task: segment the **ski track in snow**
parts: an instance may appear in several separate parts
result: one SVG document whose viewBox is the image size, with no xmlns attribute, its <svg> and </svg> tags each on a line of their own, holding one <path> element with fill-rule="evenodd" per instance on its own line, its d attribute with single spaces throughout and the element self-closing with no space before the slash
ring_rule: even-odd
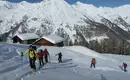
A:
<svg viewBox="0 0 130 80">
<path fill-rule="evenodd" d="M 42 68 L 37 70 L 37 71 L 33 73 L 34 72 L 30 71 L 21 76 L 16 79 L 17 80 L 21 80 L 19 79 L 24 80 L 29 77 L 35 75 L 42 73 L 44 73 L 44 71 L 53 69 L 62 68 L 68 68 L 77 66 L 72 63 L 60 63 L 52 62 L 50 63 L 45 64 Z"/>
</svg>

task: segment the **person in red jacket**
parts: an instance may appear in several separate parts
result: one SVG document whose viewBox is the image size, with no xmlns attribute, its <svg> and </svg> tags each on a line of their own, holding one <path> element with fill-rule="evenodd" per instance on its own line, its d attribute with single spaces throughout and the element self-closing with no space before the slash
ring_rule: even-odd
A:
<svg viewBox="0 0 130 80">
<path fill-rule="evenodd" d="M 39 60 L 39 64 L 40 66 L 38 67 L 44 66 L 43 55 L 44 57 L 43 52 L 43 50 L 42 49 L 38 51 L 40 52 L 37 53 L 37 56 Z"/>
<path fill-rule="evenodd" d="M 92 57 L 91 64 L 90 68 L 94 67 L 95 69 L 96 60 L 97 59 L 93 58 Z"/>
<path fill-rule="evenodd" d="M 48 63 L 48 57 L 50 57 L 48 50 L 45 48 L 43 52 L 43 56 L 45 56 L 45 63 Z"/>
<path fill-rule="evenodd" d="M 124 68 L 124 72 L 127 72 L 126 67 L 127 69 L 127 64 L 123 62 L 123 65 L 122 65 Z"/>
</svg>

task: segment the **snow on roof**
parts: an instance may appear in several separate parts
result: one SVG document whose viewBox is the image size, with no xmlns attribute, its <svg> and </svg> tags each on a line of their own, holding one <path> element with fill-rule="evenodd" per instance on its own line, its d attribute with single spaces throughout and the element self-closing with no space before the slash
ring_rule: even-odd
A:
<svg viewBox="0 0 130 80">
<path fill-rule="evenodd" d="M 48 41 L 53 43 L 53 44 L 61 42 L 64 40 L 63 38 L 55 34 L 53 34 L 48 36 L 44 36 L 41 38 L 48 40 Z"/>
<path fill-rule="evenodd" d="M 22 40 L 23 40 L 36 39 L 40 37 L 34 33 L 24 33 L 22 34 L 18 34 L 14 35 L 17 36 Z"/>
</svg>

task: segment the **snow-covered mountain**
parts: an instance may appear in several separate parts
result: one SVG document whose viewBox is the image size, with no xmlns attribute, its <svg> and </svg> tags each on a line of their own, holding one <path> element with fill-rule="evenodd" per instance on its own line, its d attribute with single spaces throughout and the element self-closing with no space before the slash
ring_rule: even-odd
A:
<svg viewBox="0 0 130 80">
<path fill-rule="evenodd" d="M 130 5 L 126 5 L 118 7 L 113 8 L 107 7 L 96 7 L 93 5 L 89 4 L 85 4 L 78 1 L 77 3 L 72 6 L 79 11 L 84 15 L 85 15 L 87 19 L 85 19 L 85 21 L 88 25 L 89 23 L 89 28 L 87 25 L 88 31 L 84 31 L 85 28 L 81 30 L 80 31 L 81 34 L 86 38 L 87 38 L 87 41 L 89 41 L 90 44 L 90 41 L 95 40 L 99 42 L 100 44 L 100 45 L 96 42 L 95 42 L 90 45 L 96 46 L 94 45 L 98 45 L 97 47 L 102 47 L 107 46 L 107 49 L 109 45 L 116 45 L 114 46 L 110 46 L 112 47 L 116 47 L 116 48 L 120 46 L 124 45 L 124 42 L 126 46 L 127 45 L 128 48 L 129 46 L 126 44 L 129 44 L 129 42 L 130 36 L 129 38 L 130 32 L 129 33 L 130 27 L 130 9 L 129 11 Z M 88 39 L 89 35 L 91 37 Z M 111 41 L 107 41 L 108 40 L 109 40 Z M 104 44 L 106 45 L 101 45 Z M 107 44 L 105 43 L 107 42 Z M 82 32 L 83 31 L 85 32 Z"/>
<path fill-rule="evenodd" d="M 12 28 L 16 27 L 15 24 L 19 24 L 19 23 L 24 21 L 23 25 L 22 23 L 21 26 L 22 27 L 26 27 L 28 29 L 33 29 L 35 33 L 36 32 L 39 32 L 39 29 L 41 33 L 46 32 L 43 30 L 45 30 L 44 28 L 50 29 L 50 32 L 55 33 L 56 33 L 58 29 L 64 29 L 64 32 L 71 35 L 74 24 L 83 24 L 81 18 L 83 18 L 83 16 L 80 12 L 76 10 L 70 5 L 63 0 L 45 0 L 39 3 L 28 3 L 24 1 L 20 3 L 13 3 L 1 1 L 0 10 L 1 10 L 0 15 L 1 24 L 0 26 L 2 30 L 1 31 L 2 34 L 6 32 L 9 32 L 11 29 Z M 66 27 L 68 25 L 72 27 L 66 28 Z M 5 26 L 7 27 L 2 27 Z"/>
<path fill-rule="evenodd" d="M 88 4 L 84 4 L 80 2 L 75 3 L 77 4 L 72 5 L 68 4 L 65 0 L 44 0 L 42 1 L 38 3 L 29 3 L 25 1 L 18 3 L 13 3 L 6 1 L 0 1 L 0 29 L 1 27 L 0 34 L 0 40 L 5 41 L 10 41 L 10 40 L 14 34 L 19 33 L 34 32 L 36 33 L 40 36 L 52 34 L 57 34 L 65 38 L 66 42 L 65 44 L 68 45 L 78 44 L 86 46 L 92 49 L 93 49 L 96 40 L 101 46 L 107 46 L 106 45 L 101 45 L 102 42 L 107 40 L 112 43 L 113 41 L 121 43 L 115 46 L 118 46 L 122 44 L 124 40 L 128 45 L 130 38 L 130 9 L 129 11 L 130 5 L 126 5 L 118 7 L 113 8 L 107 7 L 95 7 L 94 5 Z"/>
<path fill-rule="evenodd" d="M 128 25 L 127 27 L 125 26 L 120 22 L 126 21 L 124 22 L 129 23 L 130 23 L 130 12 L 129 7 L 130 9 L 130 5 L 125 5 L 118 7 L 110 8 L 112 7 L 101 7 L 103 6 L 97 7 L 91 4 L 85 4 L 78 1 L 78 2 L 73 5 L 73 7 L 80 11 L 81 12 L 86 15 L 86 14 L 90 16 L 97 22 L 103 22 L 101 21 L 102 17 L 103 17 L 111 21 L 116 24 L 123 29 L 127 31 L 130 29 L 128 27 L 127 29 Z M 122 18 L 123 21 L 121 21 Z M 130 28 L 130 25 L 129 26 Z"/>
</svg>

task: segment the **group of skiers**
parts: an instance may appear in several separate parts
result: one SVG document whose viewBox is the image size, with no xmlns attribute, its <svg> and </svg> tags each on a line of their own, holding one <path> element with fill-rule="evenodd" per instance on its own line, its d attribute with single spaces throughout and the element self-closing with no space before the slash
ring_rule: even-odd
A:
<svg viewBox="0 0 130 80">
<path fill-rule="evenodd" d="M 27 51 L 23 53 L 24 54 L 20 56 L 25 56 L 27 53 L 29 57 L 30 68 L 32 68 L 35 72 L 36 68 L 35 62 L 37 58 L 39 61 L 39 67 L 40 69 L 43 65 L 44 67 L 44 64 L 47 63 L 49 62 L 48 57 L 49 59 L 50 55 L 47 49 L 45 47 L 44 51 L 41 49 L 37 51 L 36 50 L 36 46 L 34 46 L 30 45 L 28 50 Z M 57 54 L 55 54 L 59 56 L 58 59 L 59 63 L 63 62 L 62 61 L 62 53 L 61 52 Z M 45 63 L 44 63 L 43 58 L 44 56 L 45 62 Z"/>
<path fill-rule="evenodd" d="M 39 61 L 39 68 L 43 66 L 44 66 L 45 63 L 48 63 L 48 59 L 50 56 L 50 55 L 47 49 L 45 47 L 44 52 L 41 48 L 37 53 L 36 48 L 36 46 L 34 46 L 30 45 L 28 50 L 25 52 L 24 52 L 22 56 L 25 56 L 28 52 L 29 58 L 30 67 L 34 70 L 36 70 L 36 67 L 35 62 L 37 58 Z M 90 68 L 94 67 L 95 69 L 96 65 L 96 59 L 94 58 L 92 58 Z M 58 54 L 58 62 L 61 63 L 62 63 L 62 53 L 61 52 L 55 55 L 56 57 Z M 123 66 L 122 64 L 124 72 L 128 71 L 126 70 L 127 66 L 127 64 L 123 62 Z M 45 62 L 44 64 L 43 58 L 44 56 Z"/>
</svg>

